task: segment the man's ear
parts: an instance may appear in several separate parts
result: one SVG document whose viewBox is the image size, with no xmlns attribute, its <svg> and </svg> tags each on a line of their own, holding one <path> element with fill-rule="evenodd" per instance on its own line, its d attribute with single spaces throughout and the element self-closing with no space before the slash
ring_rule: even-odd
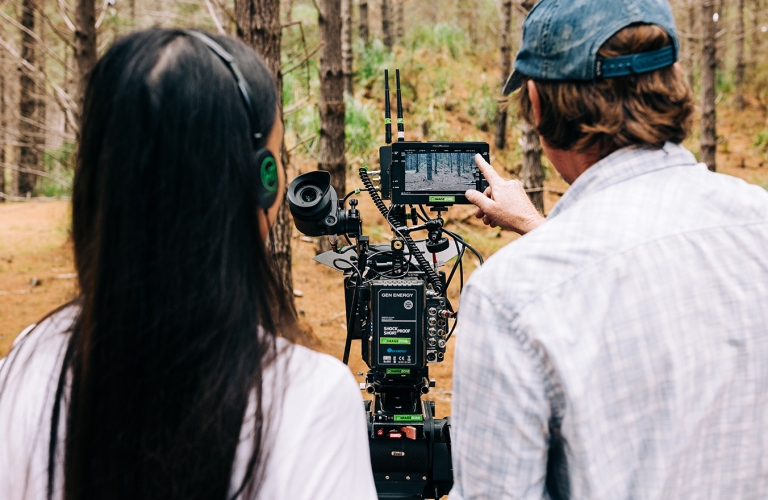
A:
<svg viewBox="0 0 768 500">
<path fill-rule="evenodd" d="M 533 111 L 536 122 L 534 125 L 538 127 L 541 121 L 541 109 L 540 100 L 537 87 L 535 83 L 532 79 L 529 79 L 527 83 L 527 88 Z"/>
</svg>

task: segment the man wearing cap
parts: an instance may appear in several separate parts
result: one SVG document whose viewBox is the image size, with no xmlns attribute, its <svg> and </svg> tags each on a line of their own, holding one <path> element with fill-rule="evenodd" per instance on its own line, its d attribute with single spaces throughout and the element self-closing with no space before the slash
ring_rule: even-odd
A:
<svg viewBox="0 0 768 500">
<path fill-rule="evenodd" d="M 454 371 L 452 446 L 455 482 L 450 499 L 563 498 L 590 499 L 765 498 L 768 494 L 768 259 L 768 192 L 734 178 L 711 172 L 680 144 L 690 132 L 694 101 L 678 63 L 679 42 L 667 0 L 542 0 L 526 18 L 523 43 L 504 93 L 519 89 L 520 116 L 535 125 L 548 159 L 571 187 L 544 220 L 529 202 L 519 182 L 502 180 L 482 158 L 477 159 L 491 186 L 485 193 L 467 192 L 485 223 L 524 234 L 475 271 L 462 296 Z"/>
</svg>

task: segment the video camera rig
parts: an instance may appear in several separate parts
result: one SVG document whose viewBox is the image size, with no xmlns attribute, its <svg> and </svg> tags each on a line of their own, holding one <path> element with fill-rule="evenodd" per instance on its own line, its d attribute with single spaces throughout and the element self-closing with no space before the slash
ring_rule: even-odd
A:
<svg viewBox="0 0 768 500">
<path fill-rule="evenodd" d="M 428 364 L 443 362 L 447 343 L 455 329 L 457 314 L 447 297 L 447 291 L 458 269 L 461 288 L 464 281 L 462 260 L 467 249 L 474 253 L 482 264 L 483 258 L 461 236 L 444 228 L 443 214 L 451 204 L 468 204 L 463 192 L 470 188 L 484 190 L 487 185 L 474 162 L 474 155 L 478 153 L 488 160 L 488 143 L 405 142 L 399 69 L 396 74 L 398 143 L 392 144 L 389 78 L 385 69 L 385 119 L 386 145 L 380 148 L 380 170 L 376 172 L 360 169 L 359 174 L 364 187 L 395 235 L 389 244 L 371 244 L 368 236 L 363 235 L 358 201 L 350 197 L 362 191 L 356 188 L 339 201 L 328 172 L 314 171 L 297 177 L 288 187 L 288 201 L 297 229 L 307 236 L 330 236 L 333 250 L 317 256 L 315 260 L 343 272 L 347 318 L 347 335 L 343 360 L 348 363 L 351 341 L 361 340 L 363 358 L 369 368 L 362 388 L 373 395 L 373 401 L 366 401 L 371 459 L 378 494 L 380 499 L 404 499 L 439 498 L 449 492 L 453 483 L 450 447 L 450 418 L 435 419 L 435 402 L 420 399 L 436 384 L 429 379 Z M 448 276 L 439 267 L 458 256 Z M 417 231 L 426 231 L 427 238 L 416 241 L 410 236 Z M 344 236 L 349 246 L 338 247 L 338 236 Z M 430 218 L 425 205 L 437 214 Z M 392 199 L 388 208 L 383 199 Z"/>
</svg>

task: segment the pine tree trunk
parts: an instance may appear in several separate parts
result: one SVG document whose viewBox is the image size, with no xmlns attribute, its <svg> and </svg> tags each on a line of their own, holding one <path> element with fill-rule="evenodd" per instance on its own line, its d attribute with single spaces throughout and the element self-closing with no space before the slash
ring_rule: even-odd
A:
<svg viewBox="0 0 768 500">
<path fill-rule="evenodd" d="M 511 29 L 512 7 L 512 0 L 502 0 L 501 7 L 500 48 L 500 66 L 501 86 L 503 86 L 511 71 Z M 507 112 L 507 103 L 497 103 L 496 130 L 494 141 L 496 148 L 503 150 L 505 147 L 506 138 Z"/>
<path fill-rule="evenodd" d="M 689 85 L 694 90 L 695 80 L 695 74 L 694 76 L 696 54 L 698 51 L 694 40 L 688 39 L 687 43 L 689 47 L 689 56 L 687 61 Z M 688 30 L 691 35 L 696 32 L 696 19 L 697 15 L 696 10 L 696 0 L 689 0 L 688 7 Z"/>
<path fill-rule="evenodd" d="M 736 108 L 740 111 L 744 109 L 744 97 L 743 93 L 745 66 L 744 59 L 744 0 L 737 0 L 737 17 L 736 50 L 735 88 L 735 102 Z"/>
<path fill-rule="evenodd" d="M 5 84 L 5 53 L 0 50 L 0 194 L 6 194 L 5 177 L 6 168 L 5 170 L 6 157 L 5 155 L 7 122 L 6 115 Z M 6 200 L 1 196 L 0 196 L 0 204 Z"/>
<path fill-rule="evenodd" d="M 368 4 L 368 0 L 360 0 L 359 5 L 359 35 L 363 41 L 364 45 L 368 45 L 370 41 L 369 38 L 369 27 Z"/>
<path fill-rule="evenodd" d="M 382 30 L 383 42 L 388 51 L 392 52 L 393 43 L 392 8 L 392 0 L 382 0 L 381 4 L 382 16 Z"/>
<path fill-rule="evenodd" d="M 286 20 L 286 24 L 291 24 L 292 22 L 292 13 L 294 0 L 287 0 L 286 3 L 285 8 Z"/>
<path fill-rule="evenodd" d="M 40 158 L 38 151 L 37 138 L 42 132 L 37 122 L 37 86 L 32 76 L 26 68 L 21 68 L 20 73 L 19 136 L 18 165 L 21 170 L 15 174 L 15 192 L 21 196 L 31 196 L 36 184 L 37 176 L 27 170 L 40 170 Z M 21 20 L 20 24 L 28 30 L 21 33 L 22 47 L 21 56 L 30 66 L 35 67 L 36 41 L 28 32 L 34 32 L 35 26 L 34 4 L 33 0 L 23 0 L 21 8 Z"/>
<path fill-rule="evenodd" d="M 520 178 L 526 190 L 535 190 L 528 193 L 529 197 L 534 205 L 540 213 L 544 214 L 543 193 L 542 189 L 543 187 L 544 176 L 541 159 L 542 150 L 539 137 L 534 127 L 522 120 L 521 127 L 523 134 L 521 140 L 521 144 L 523 152 L 523 160 L 520 174 Z"/>
<path fill-rule="evenodd" d="M 282 96 L 283 76 L 281 66 L 281 39 L 280 0 L 235 0 L 235 15 L 237 22 L 237 34 L 242 41 L 251 47 L 260 55 L 275 78 L 278 96 Z M 295 315 L 292 273 L 292 250 L 290 245 L 293 226 L 286 197 L 279 209 L 276 222 L 270 232 L 268 244 L 272 251 L 277 275 L 283 286 L 283 301 Z M 283 140 L 280 153 L 283 166 L 287 170 L 290 160 Z M 282 97 L 278 101 L 281 120 L 283 107 Z"/>
<path fill-rule="evenodd" d="M 37 134 L 35 143 L 39 160 L 39 169 L 43 171 L 45 167 L 43 162 L 46 145 L 46 140 L 48 135 L 46 131 L 46 92 L 45 88 L 46 82 L 42 79 L 38 79 L 36 83 L 37 89 L 36 96 L 37 100 L 35 113 L 36 115 L 35 121 L 39 124 L 39 133 Z M 46 75 L 46 54 L 44 50 L 41 50 L 36 59 L 38 69 L 41 75 Z M 41 22 L 37 24 L 36 29 L 40 44 L 45 44 L 45 24 Z M 38 0 L 36 8 L 40 9 L 44 9 L 45 0 Z"/>
<path fill-rule="evenodd" d="M 354 95 L 353 80 L 354 73 L 353 68 L 352 24 L 352 20 L 353 0 L 342 0 L 341 10 L 342 24 L 342 39 L 341 43 L 343 71 L 344 75 L 344 88 L 350 95 Z"/>
<path fill-rule="evenodd" d="M 319 16 L 320 39 L 324 44 L 320 54 L 320 162 L 317 168 L 329 171 L 332 177 L 332 184 L 340 198 L 345 195 L 346 173 L 344 133 L 345 106 L 343 101 L 344 77 L 342 69 L 341 38 L 341 0 L 321 0 Z"/>
<path fill-rule="evenodd" d="M 701 131 L 700 159 L 712 171 L 716 171 L 716 144 L 717 140 L 716 129 L 715 88 L 716 55 L 715 42 L 715 28 L 713 18 L 714 11 L 713 0 L 703 0 L 701 7 L 702 39 L 701 82 L 701 106 L 702 110 Z"/>
<path fill-rule="evenodd" d="M 756 68 L 757 63 L 762 55 L 759 52 L 759 44 L 760 38 L 763 34 L 760 29 L 760 22 L 762 6 L 762 0 L 753 0 L 752 13 L 752 21 L 753 21 L 751 37 L 750 66 L 753 73 Z"/>
<path fill-rule="evenodd" d="M 395 9 L 396 7 L 396 16 L 395 14 L 396 22 L 396 39 L 399 43 L 403 37 L 405 32 L 404 19 L 404 6 L 405 0 L 396 0 Z"/>
<path fill-rule="evenodd" d="M 98 57 L 97 50 L 97 36 L 94 0 L 77 0 L 75 6 L 75 26 L 76 30 L 74 36 L 74 55 L 77 71 L 77 85 L 76 102 L 78 107 L 77 114 L 77 122 L 80 123 L 85 93 L 90 72 L 95 65 Z"/>
</svg>

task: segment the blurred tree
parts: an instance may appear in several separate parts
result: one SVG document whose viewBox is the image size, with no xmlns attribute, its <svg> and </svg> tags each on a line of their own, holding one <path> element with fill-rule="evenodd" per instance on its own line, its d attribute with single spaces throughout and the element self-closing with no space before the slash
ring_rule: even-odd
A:
<svg viewBox="0 0 768 500">
<path fill-rule="evenodd" d="M 343 98 L 344 78 L 342 66 L 341 33 L 341 0 L 321 0 L 319 7 L 319 17 L 320 38 L 323 43 L 320 53 L 320 154 L 319 169 L 330 171 L 332 178 L 332 184 L 340 199 L 345 195 L 346 173 L 345 150 L 345 106 Z"/>
<path fill-rule="evenodd" d="M 31 196 L 35 188 L 37 176 L 33 173 L 40 170 L 41 158 L 38 151 L 38 138 L 43 132 L 37 120 L 38 89 L 35 81 L 33 72 L 36 67 L 36 55 L 37 43 L 35 33 L 35 23 L 34 2 L 30 0 L 23 0 L 21 6 L 21 56 L 26 64 L 20 67 L 19 132 L 18 163 L 18 169 L 15 173 L 15 194 L 22 196 Z"/>
<path fill-rule="evenodd" d="M 7 117 L 6 119 L 5 78 L 5 52 L 0 49 L 0 194 L 6 194 L 5 178 L 5 174 L 6 152 L 5 154 L 6 143 Z M 0 195 L 0 203 L 6 201 L 4 197 Z"/>
<path fill-rule="evenodd" d="M 694 34 L 697 32 L 696 25 L 697 14 L 696 9 L 697 5 L 696 0 L 688 0 L 688 4 L 687 8 L 688 12 L 688 35 L 687 39 L 688 51 L 687 66 L 690 89 L 694 89 L 695 83 L 695 64 L 696 56 L 699 50 L 698 45 L 695 40 Z"/>
<path fill-rule="evenodd" d="M 500 35 L 500 66 L 501 86 L 503 86 L 511 71 L 511 32 L 512 10 L 512 0 L 502 0 L 500 5 L 501 13 L 501 21 L 499 33 Z M 496 128 L 494 143 L 497 149 L 505 149 L 507 117 L 507 102 L 499 102 L 497 105 Z"/>
<path fill-rule="evenodd" d="M 341 41 L 342 59 L 344 78 L 344 88 L 350 95 L 354 95 L 353 82 L 353 56 L 352 33 L 352 20 L 353 0 L 341 0 L 342 4 L 341 6 L 342 28 Z"/>
<path fill-rule="evenodd" d="M 382 35 L 384 44 L 387 50 L 391 52 L 393 45 L 393 38 L 392 5 L 392 0 L 381 0 Z"/>
<path fill-rule="evenodd" d="M 395 6 L 396 12 L 395 11 L 396 26 L 395 33 L 396 39 L 399 43 L 403 37 L 405 32 L 404 17 L 404 8 L 405 0 L 395 0 L 396 2 Z"/>
<path fill-rule="evenodd" d="M 764 17 L 762 12 L 763 4 L 763 0 L 753 0 L 752 5 L 752 20 L 753 24 L 752 27 L 751 40 L 750 65 L 753 72 L 754 72 L 756 65 L 760 58 L 759 44 L 762 33 L 760 25 L 760 19 Z"/>
<path fill-rule="evenodd" d="M 716 145 L 717 141 L 716 128 L 715 89 L 716 54 L 715 39 L 714 0 L 702 0 L 701 7 L 702 42 L 701 77 L 701 105 L 702 109 L 700 143 L 700 159 L 712 171 L 716 171 Z"/>
<path fill-rule="evenodd" d="M 98 58 L 97 35 L 94 0 L 77 0 L 75 6 L 74 58 L 76 63 L 77 73 L 77 89 L 76 94 L 77 112 L 78 134 L 88 77 Z"/>
<path fill-rule="evenodd" d="M 245 43 L 253 48 L 262 58 L 274 76 L 279 96 L 283 95 L 283 78 L 281 64 L 281 39 L 280 0 L 235 0 L 235 14 L 238 37 Z M 269 240 L 276 266 L 277 274 L 283 285 L 284 295 L 284 303 L 288 304 L 295 315 L 292 273 L 291 269 L 292 255 L 290 242 L 293 228 L 286 198 L 278 211 L 277 221 L 270 231 Z M 285 169 L 289 167 L 290 159 L 283 139 L 280 152 L 281 159 Z M 282 97 L 278 102 L 281 120 L 283 112 Z"/>
<path fill-rule="evenodd" d="M 735 80 L 735 94 L 734 99 L 737 110 L 744 110 L 744 97 L 743 93 L 745 66 L 744 59 L 744 0 L 737 0 L 737 19 L 736 42 L 736 57 Z"/>
<path fill-rule="evenodd" d="M 522 165 L 519 176 L 528 195 L 534 205 L 540 213 L 544 214 L 543 191 L 543 187 L 544 175 L 541 156 L 542 150 L 539 136 L 534 126 L 523 120 L 520 123 L 522 135 L 520 142 L 523 153 Z M 538 0 L 521 0 L 520 5 L 525 12 L 530 11 L 536 4 Z M 522 36 L 522 28 L 519 31 Z"/>
<path fill-rule="evenodd" d="M 368 4 L 368 0 L 360 0 L 359 5 L 359 35 L 363 41 L 364 45 L 369 45 L 369 27 Z"/>
</svg>

